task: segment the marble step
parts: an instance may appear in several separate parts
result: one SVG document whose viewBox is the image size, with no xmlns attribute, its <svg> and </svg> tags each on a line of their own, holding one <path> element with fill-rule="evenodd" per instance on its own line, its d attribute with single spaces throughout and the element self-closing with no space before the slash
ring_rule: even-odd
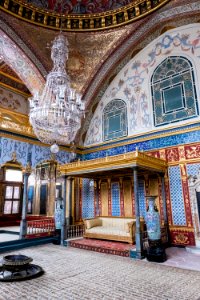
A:
<svg viewBox="0 0 200 300">
<path fill-rule="evenodd" d="M 200 247 L 198 246 L 188 246 L 187 248 L 186 246 L 186 251 L 190 253 L 196 254 L 200 255 Z"/>
</svg>

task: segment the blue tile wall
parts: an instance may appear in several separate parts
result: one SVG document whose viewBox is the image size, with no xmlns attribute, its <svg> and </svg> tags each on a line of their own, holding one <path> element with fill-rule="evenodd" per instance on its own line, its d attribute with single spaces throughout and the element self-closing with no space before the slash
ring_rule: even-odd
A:
<svg viewBox="0 0 200 300">
<path fill-rule="evenodd" d="M 145 217 L 146 215 L 146 205 L 145 190 L 145 185 L 144 180 L 139 180 L 138 183 L 138 188 L 139 204 L 140 212 L 140 216 Z"/>
<path fill-rule="evenodd" d="M 191 132 L 179 134 L 175 134 L 171 136 L 165 136 L 158 138 L 155 137 L 154 139 L 148 140 L 148 136 L 146 136 L 147 140 L 146 141 L 138 142 L 134 142 L 134 139 L 131 139 L 133 142 L 128 145 L 120 146 L 113 144 L 113 148 L 105 150 L 101 150 L 99 151 L 95 149 L 97 147 L 94 147 L 94 152 L 89 153 L 82 156 L 82 160 L 87 160 L 110 156 L 121 154 L 133 151 L 135 151 L 137 146 L 139 150 L 141 150 L 148 151 L 156 149 L 162 149 L 162 148 L 174 146 L 188 144 L 200 141 L 200 130 L 194 130 L 191 134 Z"/>
<path fill-rule="evenodd" d="M 111 195 L 112 199 L 111 197 L 112 209 L 112 216 L 120 216 L 121 212 L 120 214 L 120 188 L 119 183 L 112 183 L 111 186 Z"/>
<path fill-rule="evenodd" d="M 197 164 L 187 164 L 187 171 L 188 177 L 189 175 L 194 176 L 198 174 L 200 170 L 200 163 L 195 163 Z"/>
<path fill-rule="evenodd" d="M 93 218 L 94 216 L 94 186 L 91 186 L 90 183 L 91 180 L 86 178 L 83 179 L 82 190 L 82 218 L 84 219 L 89 218 Z"/>
<path fill-rule="evenodd" d="M 17 160 L 24 166 L 29 162 L 34 167 L 39 163 L 45 160 L 50 159 L 51 155 L 50 148 L 32 144 L 15 140 L 9 138 L 1 137 L 0 138 L 0 164 L 4 163 L 7 161 L 11 160 L 11 156 L 14 151 L 16 152 L 17 156 Z M 59 152 L 56 156 L 57 161 L 62 164 L 65 163 L 69 162 L 70 157 L 68 152 L 66 151 L 59 151 Z"/>
<path fill-rule="evenodd" d="M 181 174 L 179 166 L 171 166 L 173 167 L 169 167 L 169 175 L 170 191 L 172 208 L 173 224 L 176 225 L 186 225 L 186 221 L 184 203 L 182 188 L 181 175 Z"/>
</svg>

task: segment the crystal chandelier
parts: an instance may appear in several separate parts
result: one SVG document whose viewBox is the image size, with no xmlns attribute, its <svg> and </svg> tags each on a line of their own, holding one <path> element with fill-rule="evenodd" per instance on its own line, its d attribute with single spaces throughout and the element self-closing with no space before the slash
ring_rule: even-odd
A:
<svg viewBox="0 0 200 300">
<path fill-rule="evenodd" d="M 53 145 L 51 148 L 52 152 L 56 153 L 59 149 L 57 144 L 68 144 L 73 141 L 77 132 L 81 126 L 81 119 L 85 110 L 85 105 L 81 99 L 81 95 L 72 88 L 70 86 L 70 80 L 65 68 L 68 57 L 68 41 L 61 32 L 53 41 L 51 51 L 51 58 L 53 62 L 53 69 L 47 76 L 46 84 L 41 94 L 38 92 L 34 93 L 33 97 L 29 99 L 30 103 L 30 109 L 29 120 L 37 137 L 41 142 Z"/>
</svg>

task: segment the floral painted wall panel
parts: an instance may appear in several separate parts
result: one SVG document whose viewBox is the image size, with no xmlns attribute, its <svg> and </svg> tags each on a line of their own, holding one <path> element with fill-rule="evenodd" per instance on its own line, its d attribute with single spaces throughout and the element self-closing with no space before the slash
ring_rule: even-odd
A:
<svg viewBox="0 0 200 300">
<path fill-rule="evenodd" d="M 28 114 L 28 102 L 26 98 L 21 95 L 16 93 L 11 92 L 11 91 L 6 89 L 2 87 L 0 87 L 0 106 L 4 107 L 5 108 L 10 109 L 14 111 L 19 112 L 23 114 Z"/>
<path fill-rule="evenodd" d="M 33 167 L 37 165 L 38 163 L 48 159 L 50 159 L 51 155 L 50 148 L 31 144 L 15 140 L 10 139 L 8 138 L 0 137 L 0 164 L 4 163 L 7 161 L 11 160 L 11 156 L 14 151 L 16 152 L 17 156 L 17 160 L 23 164 L 21 165 L 26 165 L 29 161 Z M 70 158 L 70 154 L 66 151 L 61 151 L 57 154 L 56 158 L 58 162 L 62 164 L 65 163 L 69 162 Z"/>
<path fill-rule="evenodd" d="M 155 69 L 167 58 L 170 56 L 180 56 L 189 60 L 193 68 L 193 72 L 194 82 L 200 82 L 200 24 L 192 24 L 173 29 L 168 31 L 152 42 L 135 56 L 118 74 L 107 89 L 102 98 L 95 112 L 88 130 L 85 141 L 85 146 L 97 144 L 103 141 L 102 122 L 102 114 L 105 107 L 108 103 L 114 99 L 120 99 L 126 102 L 128 119 L 128 136 L 132 136 L 141 133 L 145 133 L 152 130 L 155 130 L 153 114 L 153 107 L 151 89 L 151 78 Z M 196 92 L 196 114 L 197 116 L 197 106 L 200 100 L 199 89 L 197 89 Z M 158 126 L 160 129 L 170 127 L 170 122 L 166 122 L 165 125 Z M 191 121 L 180 118 L 179 125 L 184 124 Z M 199 115 L 193 119 L 195 120 L 199 119 Z"/>
</svg>

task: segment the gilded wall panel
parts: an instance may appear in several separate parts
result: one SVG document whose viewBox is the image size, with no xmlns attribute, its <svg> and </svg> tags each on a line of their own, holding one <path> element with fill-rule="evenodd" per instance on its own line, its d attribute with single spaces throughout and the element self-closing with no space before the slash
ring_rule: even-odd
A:
<svg viewBox="0 0 200 300">
<path fill-rule="evenodd" d="M 133 215 L 132 208 L 132 188 L 131 181 L 129 180 L 125 180 L 123 183 L 124 199 L 124 209 L 125 217 L 131 217 Z"/>
<path fill-rule="evenodd" d="M 108 216 L 108 184 L 105 182 L 101 184 L 101 193 L 102 209 L 102 216 Z"/>
</svg>

